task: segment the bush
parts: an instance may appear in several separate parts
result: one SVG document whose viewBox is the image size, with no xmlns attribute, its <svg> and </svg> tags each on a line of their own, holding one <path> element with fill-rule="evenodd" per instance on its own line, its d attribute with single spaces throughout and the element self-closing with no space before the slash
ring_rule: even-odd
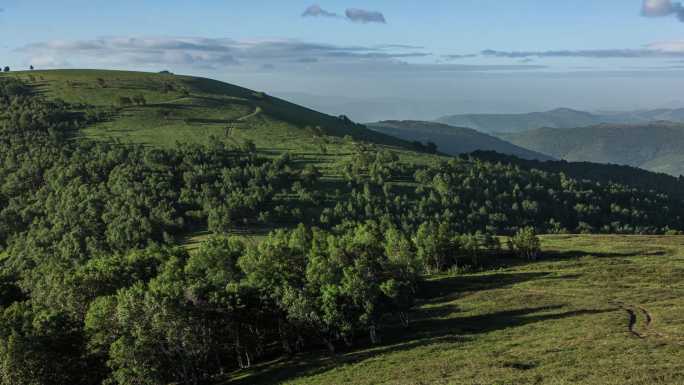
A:
<svg viewBox="0 0 684 385">
<path fill-rule="evenodd" d="M 510 250 L 520 257 L 530 260 L 536 260 L 541 252 L 541 243 L 535 232 L 534 228 L 528 227 L 518 231 L 514 236 L 510 238 L 508 244 Z"/>
<path fill-rule="evenodd" d="M 119 97 L 117 101 L 117 102 L 120 107 L 125 107 L 130 106 L 134 103 L 133 102 L 130 97 Z"/>
</svg>

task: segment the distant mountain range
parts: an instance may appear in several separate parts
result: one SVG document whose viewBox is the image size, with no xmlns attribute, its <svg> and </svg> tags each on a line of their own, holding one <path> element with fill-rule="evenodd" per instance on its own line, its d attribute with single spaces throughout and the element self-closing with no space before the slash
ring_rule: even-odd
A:
<svg viewBox="0 0 684 385">
<path fill-rule="evenodd" d="M 479 151 L 494 151 L 502 154 L 513 155 L 525 159 L 550 160 L 552 157 L 520 147 L 493 136 L 488 135 L 469 128 L 455 127 L 439 123 L 422 121 L 381 121 L 381 122 L 366 124 L 367 127 L 378 132 L 411 141 L 430 142 L 437 144 L 438 151 L 450 155 L 457 155 Z"/>
<path fill-rule="evenodd" d="M 635 124 L 661 121 L 684 122 L 684 108 L 678 109 L 663 109 L 620 112 L 604 112 L 594 113 L 564 108 L 560 108 L 544 112 L 537 112 L 521 114 L 468 114 L 444 116 L 436 121 L 454 126 L 471 128 L 486 133 L 517 133 L 540 128 L 570 128 L 591 126 L 605 123 L 626 124 Z"/>
<path fill-rule="evenodd" d="M 501 138 L 522 147 L 568 161 L 583 161 L 627 165 L 678 176 L 684 174 L 684 124 L 669 122 L 653 122 L 636 124 L 603 124 L 585 127 L 567 128 L 541 128 L 518 133 L 500 134 Z M 669 110 L 665 114 L 674 118 L 678 110 Z M 663 114 L 654 114 L 653 117 L 663 117 Z"/>
</svg>

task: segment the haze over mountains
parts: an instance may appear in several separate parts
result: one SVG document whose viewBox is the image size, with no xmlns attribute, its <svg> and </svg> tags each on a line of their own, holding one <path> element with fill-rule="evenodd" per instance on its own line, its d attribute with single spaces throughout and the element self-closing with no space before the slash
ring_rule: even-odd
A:
<svg viewBox="0 0 684 385">
<path fill-rule="evenodd" d="M 665 109 L 643 110 L 620 112 L 598 112 L 594 113 L 566 108 L 559 108 L 550 111 L 519 114 L 462 114 L 445 116 L 437 119 L 438 122 L 454 126 L 471 128 L 488 133 L 515 133 L 544 127 L 553 128 L 567 128 L 582 127 L 607 123 L 625 124 L 646 123 L 656 121 L 684 122 L 684 108 L 674 109 Z"/>
<path fill-rule="evenodd" d="M 367 124 L 367 127 L 384 134 L 411 141 L 430 142 L 437 144 L 440 152 L 450 155 L 457 155 L 479 151 L 493 151 L 503 154 L 516 156 L 525 159 L 552 160 L 549 156 L 520 147 L 493 136 L 479 132 L 469 128 L 455 127 L 440 123 L 423 121 L 383 121 Z"/>
<path fill-rule="evenodd" d="M 677 176 L 684 174 L 684 124 L 669 122 L 654 122 L 642 124 L 603 124 L 594 126 L 571 128 L 541 128 L 520 133 L 504 134 L 501 137 L 517 145 L 531 150 L 545 153 L 560 159 L 571 161 L 585 161 L 629 165 L 652 171 L 666 173 Z"/>
<path fill-rule="evenodd" d="M 501 100 L 494 98 L 485 98 L 450 96 L 431 96 L 417 95 L 410 97 L 402 96 L 352 96 L 312 94 L 300 92 L 272 92 L 276 96 L 321 112 L 333 115 L 345 115 L 354 121 L 363 122 L 370 122 L 386 120 L 414 120 L 429 121 L 433 120 L 438 116 L 457 113 L 488 113 L 496 105 L 496 111 L 504 113 L 515 113 L 540 109 L 539 104 L 522 101 Z"/>
</svg>

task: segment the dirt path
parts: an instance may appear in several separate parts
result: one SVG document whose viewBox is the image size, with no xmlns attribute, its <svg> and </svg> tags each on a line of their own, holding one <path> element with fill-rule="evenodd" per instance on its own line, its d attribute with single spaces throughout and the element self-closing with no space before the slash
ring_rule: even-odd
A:
<svg viewBox="0 0 684 385">
<path fill-rule="evenodd" d="M 638 305 L 633 305 L 625 303 L 621 301 L 610 301 L 605 304 L 608 306 L 615 306 L 617 310 L 622 310 L 626 312 L 628 316 L 628 331 L 631 335 L 640 339 L 646 339 L 650 337 L 656 337 L 667 342 L 684 346 L 684 338 L 676 336 L 671 336 L 653 328 L 655 320 L 652 314 L 645 307 Z M 550 295 L 570 299 L 577 298 L 573 295 L 555 293 L 541 290 L 526 289 L 521 290 L 538 295 Z"/>
<path fill-rule="evenodd" d="M 684 340 L 678 336 L 672 336 L 664 333 L 653 328 L 654 318 L 652 314 L 644 307 L 637 305 L 632 305 L 616 302 L 619 307 L 629 314 L 629 320 L 628 329 L 631 334 L 641 339 L 656 337 L 669 343 L 671 343 L 684 346 Z M 643 322 L 638 321 L 643 318 Z"/>
<path fill-rule="evenodd" d="M 239 118 L 236 120 L 241 122 L 249 119 L 258 115 L 262 112 L 262 108 L 259 106 L 257 106 L 254 112 Z"/>
<path fill-rule="evenodd" d="M 630 308 L 624 308 L 624 310 L 628 313 L 629 317 L 629 322 L 628 329 L 631 334 L 641 339 L 646 338 L 646 335 L 641 333 L 637 330 L 637 323 L 638 319 L 637 314 L 635 311 Z"/>
</svg>

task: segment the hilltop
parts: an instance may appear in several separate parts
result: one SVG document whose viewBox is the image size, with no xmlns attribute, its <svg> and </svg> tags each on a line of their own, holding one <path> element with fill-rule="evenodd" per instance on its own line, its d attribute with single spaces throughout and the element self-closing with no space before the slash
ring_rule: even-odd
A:
<svg viewBox="0 0 684 385">
<path fill-rule="evenodd" d="M 410 141 L 431 142 L 438 144 L 438 151 L 450 155 L 457 155 L 471 153 L 475 151 L 492 151 L 525 159 L 551 160 L 549 156 L 522 148 L 498 138 L 467 128 L 455 127 L 440 123 L 421 121 L 383 121 L 367 124 L 367 127 L 382 133 Z"/>
<path fill-rule="evenodd" d="M 418 159 L 427 159 L 421 154 L 416 154 L 410 143 L 373 131 L 342 116 L 330 116 L 286 101 L 267 94 L 212 79 L 172 74 L 168 72 L 155 73 L 103 70 L 50 70 L 46 71 L 15 72 L 4 75 L 22 79 L 46 98 L 84 106 L 82 112 L 107 116 L 105 120 L 81 130 L 81 135 L 89 139 L 117 141 L 172 149 L 177 143 L 210 143 L 212 138 L 221 138 L 237 143 L 251 142 L 262 152 L 273 155 L 287 152 L 305 157 L 315 154 L 322 165 L 331 162 L 336 155 L 348 153 L 354 141 L 374 144 L 395 150 L 406 156 Z"/>
</svg>

